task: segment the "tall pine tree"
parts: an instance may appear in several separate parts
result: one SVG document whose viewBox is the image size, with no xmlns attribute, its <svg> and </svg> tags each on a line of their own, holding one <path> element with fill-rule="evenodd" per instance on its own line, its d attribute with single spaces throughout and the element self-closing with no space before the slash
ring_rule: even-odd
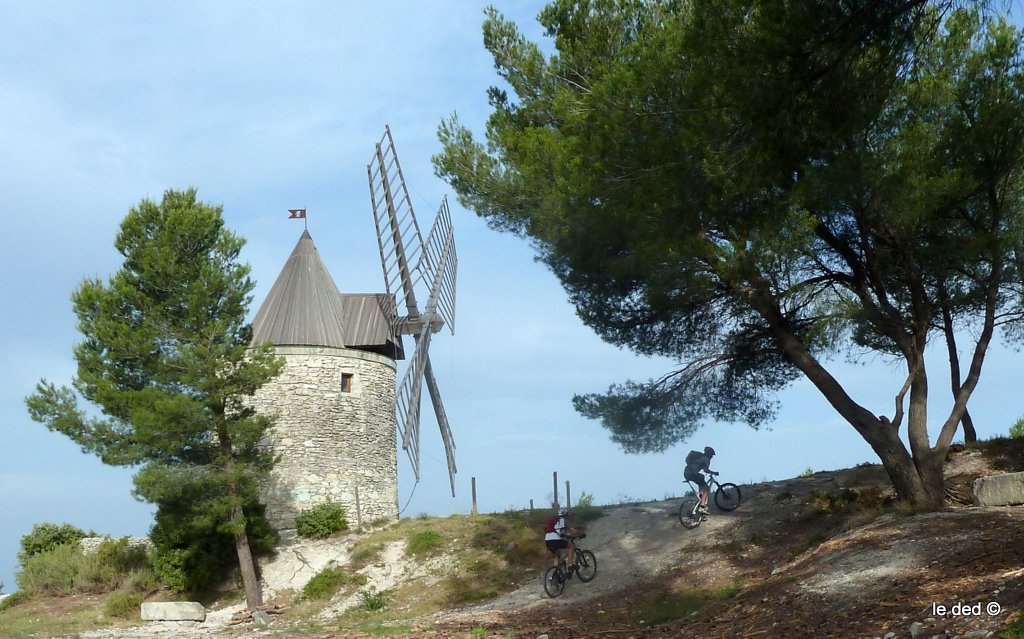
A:
<svg viewBox="0 0 1024 639">
<path fill-rule="evenodd" d="M 268 348 L 250 348 L 251 329 L 245 320 L 254 284 L 238 255 L 245 241 L 225 228 L 221 208 L 200 202 L 194 189 L 165 192 L 161 202 L 143 200 L 124 218 L 114 246 L 124 258 L 123 266 L 105 283 L 97 278 L 86 279 L 71 296 L 83 340 L 73 349 L 78 371 L 70 389 L 42 380 L 26 402 L 33 419 L 67 436 L 109 465 L 137 466 L 134 495 L 158 507 L 152 536 L 157 549 L 157 567 L 164 579 L 180 591 L 200 588 L 221 575 L 234 548 L 250 609 L 263 603 L 252 550 L 266 545 L 270 535 L 258 499 L 257 480 L 271 469 L 272 460 L 257 444 L 273 420 L 255 413 L 245 401 L 281 370 L 281 363 Z M 78 394 L 100 409 L 102 417 L 89 416 L 78 404 Z"/>
</svg>

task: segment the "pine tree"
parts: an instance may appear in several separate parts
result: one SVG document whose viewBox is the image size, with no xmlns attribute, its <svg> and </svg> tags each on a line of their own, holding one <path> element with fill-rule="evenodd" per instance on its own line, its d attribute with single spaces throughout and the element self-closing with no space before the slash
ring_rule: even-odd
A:
<svg viewBox="0 0 1024 639">
<path fill-rule="evenodd" d="M 125 261 L 106 283 L 97 278 L 86 279 L 71 296 L 83 340 L 73 349 L 78 371 L 71 387 L 59 387 L 43 379 L 26 402 L 33 419 L 67 436 L 108 464 L 140 467 L 134 479 L 134 495 L 158 507 L 152 535 L 158 550 L 157 566 L 179 590 L 199 588 L 220 575 L 233 545 L 244 584 L 247 604 L 251 608 L 263 603 L 249 535 L 255 535 L 257 549 L 265 546 L 268 529 L 258 499 L 257 480 L 271 469 L 272 460 L 258 445 L 272 419 L 255 413 L 246 400 L 280 371 L 282 364 L 267 347 L 250 348 L 251 328 L 245 320 L 253 286 L 248 267 L 238 261 L 244 240 L 225 229 L 221 208 L 198 201 L 195 189 L 165 192 L 159 203 L 146 199 L 130 210 L 122 223 L 114 245 Z M 78 405 L 79 395 L 102 411 L 100 418 L 89 415 Z"/>
</svg>

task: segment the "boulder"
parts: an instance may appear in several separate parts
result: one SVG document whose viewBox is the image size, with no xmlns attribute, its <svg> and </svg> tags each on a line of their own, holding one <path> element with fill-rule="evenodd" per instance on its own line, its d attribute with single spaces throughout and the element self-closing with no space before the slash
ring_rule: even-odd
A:
<svg viewBox="0 0 1024 639">
<path fill-rule="evenodd" d="M 144 602 L 141 606 L 141 614 L 142 620 L 149 621 L 205 621 L 206 613 L 204 607 L 199 602 Z"/>
<path fill-rule="evenodd" d="M 996 506 L 1024 504 L 1024 472 L 1013 473 L 976 478 L 973 489 L 975 505 L 984 506 Z"/>
</svg>

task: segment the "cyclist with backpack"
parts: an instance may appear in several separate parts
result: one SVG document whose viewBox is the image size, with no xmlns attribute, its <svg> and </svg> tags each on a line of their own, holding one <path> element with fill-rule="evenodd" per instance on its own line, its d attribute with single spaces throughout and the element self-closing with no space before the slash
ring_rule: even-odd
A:
<svg viewBox="0 0 1024 639">
<path fill-rule="evenodd" d="M 568 525 L 567 520 L 570 514 L 569 510 L 561 509 L 557 514 L 547 519 L 544 528 L 546 546 L 553 556 L 553 562 L 556 567 L 559 563 L 559 550 L 568 549 L 568 568 L 571 574 L 575 567 L 575 547 L 571 540 L 566 536 L 578 533 L 577 529 Z"/>
<path fill-rule="evenodd" d="M 685 459 L 684 479 L 698 484 L 699 490 L 699 497 L 700 505 L 697 511 L 703 515 L 708 515 L 709 511 L 707 507 L 710 492 L 708 484 L 701 472 L 711 475 L 719 475 L 710 469 L 711 460 L 715 454 L 715 450 L 709 446 L 704 448 L 703 453 L 692 449 Z"/>
</svg>

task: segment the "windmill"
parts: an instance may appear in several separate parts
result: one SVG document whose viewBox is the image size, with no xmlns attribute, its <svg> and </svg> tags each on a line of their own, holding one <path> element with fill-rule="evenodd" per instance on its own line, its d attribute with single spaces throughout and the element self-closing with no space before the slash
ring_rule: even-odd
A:
<svg viewBox="0 0 1024 639">
<path fill-rule="evenodd" d="M 403 449 L 407 452 L 417 483 L 420 479 L 420 412 L 422 389 L 425 382 L 437 419 L 445 449 L 452 495 L 455 496 L 455 476 L 454 442 L 429 356 L 431 337 L 445 326 L 454 334 L 455 293 L 457 261 L 451 218 L 446 198 L 443 199 L 431 229 L 424 242 L 400 166 L 390 129 L 386 125 L 384 134 L 367 169 L 373 213 L 387 294 L 404 299 L 406 314 L 401 316 L 396 308 L 391 319 L 396 335 L 413 335 L 415 343 L 414 353 L 396 391 L 395 412 Z M 423 311 L 419 308 L 416 294 L 417 288 L 427 293 Z"/>
</svg>

